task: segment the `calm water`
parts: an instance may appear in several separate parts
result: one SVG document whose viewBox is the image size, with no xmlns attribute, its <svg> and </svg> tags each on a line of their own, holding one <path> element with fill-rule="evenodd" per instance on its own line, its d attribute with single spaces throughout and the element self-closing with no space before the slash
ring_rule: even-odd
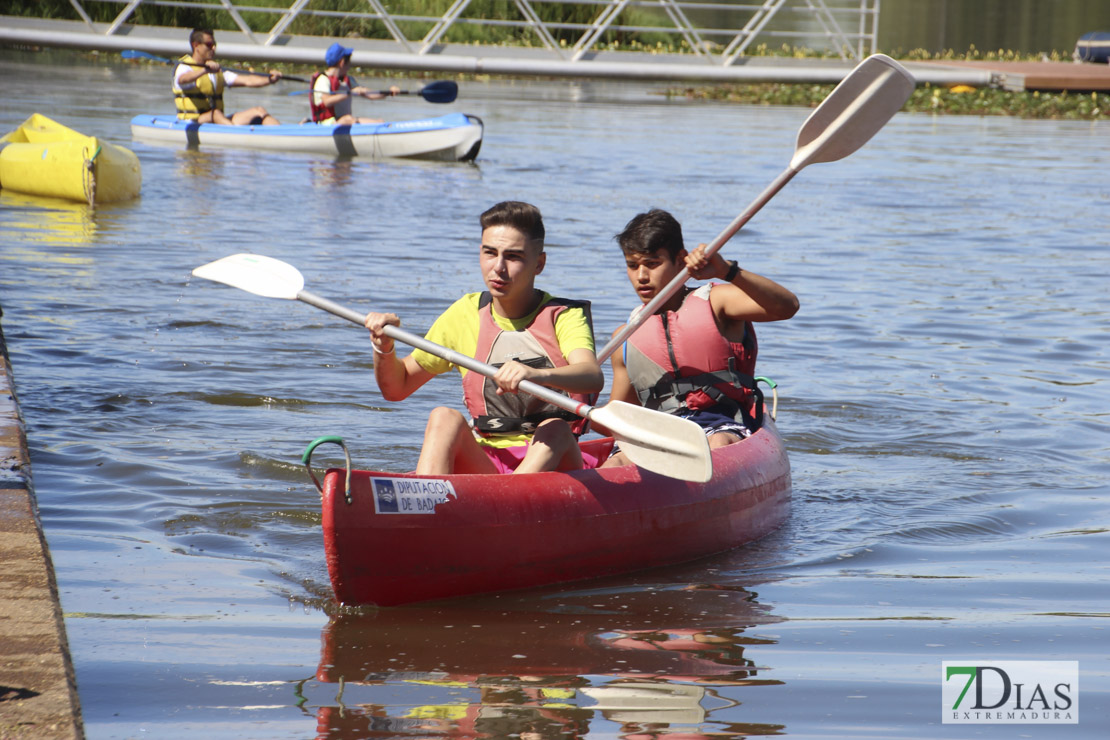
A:
<svg viewBox="0 0 1110 740">
<path fill-rule="evenodd" d="M 761 329 L 761 370 L 781 383 L 779 425 L 790 446 L 796 493 L 788 526 L 753 546 L 695 565 L 565 588 L 360 614 L 334 615 L 320 536 L 317 494 L 298 464 L 304 445 L 321 434 L 343 434 L 359 467 L 406 469 L 415 463 L 426 411 L 460 396 L 456 380 L 439 379 L 404 404 L 385 403 L 375 391 L 366 334 L 322 312 L 189 278 L 194 266 L 243 250 L 295 263 L 311 290 L 355 307 L 392 309 L 419 331 L 460 293 L 481 286 L 474 262 L 478 213 L 499 199 L 520 198 L 541 206 L 551 235 L 544 288 L 593 300 L 598 333 L 609 334 L 634 302 L 611 237 L 634 213 L 656 204 L 677 213 L 691 242 L 710 240 L 786 166 L 806 110 L 664 102 L 647 87 L 574 83 L 463 83 L 455 109 L 482 116 L 488 135 L 476 165 L 331 160 L 306 156 L 180 151 L 129 142 L 128 118 L 167 107 L 167 69 L 79 64 L 62 54 L 21 58 L 5 52 L 3 131 L 37 110 L 136 151 L 143 165 L 143 196 L 136 202 L 97 209 L 0 193 L 0 302 L 32 451 L 35 484 L 57 572 L 89 738 L 622 737 L 736 737 L 776 733 L 804 737 L 1102 737 L 1110 717 L 1110 573 L 1105 563 L 1110 515 L 1108 192 L 1101 180 L 1110 132 L 1104 124 L 899 115 L 860 153 L 801 173 L 725 250 L 745 267 L 775 277 L 801 296 L 797 318 Z M 1079 660 L 1081 701 L 1078 726 L 941 725 L 941 661 Z M 284 120 L 304 115 L 287 87 L 229 93 L 234 107 L 262 102 Z M 396 118 L 426 116 L 427 103 L 392 101 L 377 108 Z"/>
</svg>

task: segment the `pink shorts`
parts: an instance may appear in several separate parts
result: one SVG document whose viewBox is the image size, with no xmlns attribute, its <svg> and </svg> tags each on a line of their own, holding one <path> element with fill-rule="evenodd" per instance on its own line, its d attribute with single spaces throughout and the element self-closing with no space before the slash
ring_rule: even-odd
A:
<svg viewBox="0 0 1110 740">
<path fill-rule="evenodd" d="M 482 445 L 483 449 L 499 474 L 512 474 L 525 457 L 529 445 L 522 445 L 503 448 L 498 448 Z M 597 468 L 598 458 L 583 451 L 582 455 L 585 469 Z"/>
</svg>

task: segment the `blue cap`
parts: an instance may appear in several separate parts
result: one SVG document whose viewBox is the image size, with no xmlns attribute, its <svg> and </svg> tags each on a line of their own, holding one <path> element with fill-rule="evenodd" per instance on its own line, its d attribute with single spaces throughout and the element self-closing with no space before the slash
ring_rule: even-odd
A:
<svg viewBox="0 0 1110 740">
<path fill-rule="evenodd" d="M 343 58 L 348 57 L 353 53 L 353 49 L 344 47 L 337 42 L 332 44 L 325 53 L 325 63 L 330 67 L 337 66 Z"/>
</svg>

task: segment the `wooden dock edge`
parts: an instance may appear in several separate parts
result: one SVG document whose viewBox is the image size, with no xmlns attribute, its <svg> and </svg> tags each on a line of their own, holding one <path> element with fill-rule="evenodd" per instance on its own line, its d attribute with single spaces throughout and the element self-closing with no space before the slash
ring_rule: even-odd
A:
<svg viewBox="0 0 1110 740">
<path fill-rule="evenodd" d="M 0 736 L 6 740 L 82 740 L 84 733 L 74 671 L 70 655 L 51 558 L 43 532 L 34 493 L 25 430 L 17 398 L 6 345 L 0 324 L 0 564 L 0 684 Z"/>
</svg>

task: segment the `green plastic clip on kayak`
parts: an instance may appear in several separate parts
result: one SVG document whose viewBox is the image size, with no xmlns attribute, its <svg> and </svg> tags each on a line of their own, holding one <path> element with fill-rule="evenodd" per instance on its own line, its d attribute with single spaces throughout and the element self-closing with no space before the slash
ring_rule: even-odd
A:
<svg viewBox="0 0 1110 740">
<path fill-rule="evenodd" d="M 349 452 L 342 438 L 338 436 L 322 436 L 311 442 L 306 449 L 302 456 L 302 461 L 311 479 L 322 495 L 322 486 L 311 467 L 311 456 L 313 451 L 322 444 L 330 443 L 340 446 L 343 451 L 346 465 L 345 498 L 347 504 L 352 504 L 351 491 L 351 471 L 352 467 Z"/>
</svg>

